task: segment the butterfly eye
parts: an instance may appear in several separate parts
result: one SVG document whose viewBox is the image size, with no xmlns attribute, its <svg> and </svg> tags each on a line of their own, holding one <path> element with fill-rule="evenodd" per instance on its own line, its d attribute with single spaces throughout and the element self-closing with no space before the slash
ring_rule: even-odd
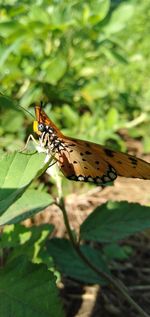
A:
<svg viewBox="0 0 150 317">
<path fill-rule="evenodd" d="M 45 128 L 44 124 L 40 123 L 38 125 L 38 129 L 40 132 L 44 132 Z"/>
</svg>

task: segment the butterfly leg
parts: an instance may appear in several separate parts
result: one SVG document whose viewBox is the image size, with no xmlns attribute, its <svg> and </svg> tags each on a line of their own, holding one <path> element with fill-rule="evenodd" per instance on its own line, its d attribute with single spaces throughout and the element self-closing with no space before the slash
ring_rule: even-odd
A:
<svg viewBox="0 0 150 317">
<path fill-rule="evenodd" d="M 55 161 L 50 164 L 49 167 L 50 168 L 51 167 L 57 163 L 56 159 Z"/>
<path fill-rule="evenodd" d="M 31 133 L 28 137 L 24 147 L 18 152 L 24 152 L 27 148 L 30 141 L 31 139 L 36 146 L 38 145 L 38 141 L 34 138 L 32 134 Z"/>
</svg>

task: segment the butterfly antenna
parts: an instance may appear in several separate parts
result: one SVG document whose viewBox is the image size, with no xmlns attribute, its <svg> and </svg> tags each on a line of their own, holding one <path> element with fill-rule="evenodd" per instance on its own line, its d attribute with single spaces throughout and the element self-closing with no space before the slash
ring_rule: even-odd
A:
<svg viewBox="0 0 150 317">
<path fill-rule="evenodd" d="M 23 107 L 19 105 L 16 107 L 22 108 L 20 109 L 24 109 L 22 110 L 26 112 L 35 119 L 35 116 L 29 111 Z"/>
<path fill-rule="evenodd" d="M 40 107 L 43 108 L 46 106 L 46 103 L 42 101 L 40 103 Z"/>
</svg>

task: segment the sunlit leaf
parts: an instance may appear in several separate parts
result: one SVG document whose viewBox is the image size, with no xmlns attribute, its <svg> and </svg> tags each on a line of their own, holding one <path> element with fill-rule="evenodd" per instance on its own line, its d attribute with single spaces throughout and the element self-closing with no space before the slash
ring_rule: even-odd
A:
<svg viewBox="0 0 150 317">
<path fill-rule="evenodd" d="M 0 218 L 0 225 L 9 224 L 10 224 L 22 221 L 30 217 L 49 206 L 53 201 L 52 197 L 48 194 L 37 190 L 32 190 L 28 189 L 25 193 L 6 210 Z"/>
<path fill-rule="evenodd" d="M 44 161 L 45 155 L 41 153 L 41 154 L 37 153 L 32 155 L 28 154 L 18 153 L 16 152 L 12 154 L 5 154 L 1 155 L 0 160 L 0 176 L 1 174 L 0 181 L 0 214 L 2 214 L 16 199 L 20 197 L 31 182 L 33 178 L 34 178 L 43 171 L 44 165 Z"/>
<path fill-rule="evenodd" d="M 46 81 L 51 84 L 56 84 L 58 80 L 60 80 L 62 76 L 63 76 L 66 70 L 67 64 L 65 59 L 66 58 L 62 56 L 58 56 L 53 59 L 47 62 L 44 62 L 42 66 L 43 69 L 45 74 L 44 79 Z"/>
</svg>

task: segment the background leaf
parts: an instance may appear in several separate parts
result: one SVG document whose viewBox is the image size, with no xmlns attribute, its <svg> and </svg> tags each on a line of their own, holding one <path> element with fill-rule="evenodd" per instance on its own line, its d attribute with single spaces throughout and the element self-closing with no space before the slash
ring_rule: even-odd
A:
<svg viewBox="0 0 150 317">
<path fill-rule="evenodd" d="M 86 240 L 94 240 L 102 242 L 113 242 L 118 240 L 123 239 L 129 235 L 134 234 L 145 229 L 150 227 L 150 208 L 136 204 L 124 202 L 116 203 L 111 203 L 105 204 L 101 206 L 96 208 L 89 217 L 85 220 L 81 226 L 80 238 Z"/>
<path fill-rule="evenodd" d="M 67 66 L 65 59 L 66 58 L 62 56 L 58 56 L 53 59 L 54 60 L 48 61 L 44 61 L 42 68 L 44 72 L 44 76 L 45 80 L 51 84 L 56 84 L 61 78 L 64 74 Z"/>
<path fill-rule="evenodd" d="M 77 254 L 73 248 L 69 240 L 64 239 L 60 239 L 54 238 L 47 242 L 47 248 L 49 255 L 53 257 L 56 268 L 60 270 L 59 271 L 65 275 L 86 283 L 91 283 L 106 284 L 105 280 L 101 278 L 87 266 L 84 263 Z M 103 271 L 109 273 L 109 270 L 106 263 L 103 258 L 100 252 L 91 248 L 91 247 L 87 245 L 84 245 L 80 247 L 82 251 L 86 256 L 93 263 Z"/>
<path fill-rule="evenodd" d="M 131 18 L 134 12 L 134 3 L 129 3 L 129 2 L 127 3 L 122 3 L 112 14 L 110 20 L 108 24 L 105 28 L 106 33 L 110 35 L 111 34 L 121 31 L 124 27 L 125 28 L 128 22 Z"/>
</svg>

